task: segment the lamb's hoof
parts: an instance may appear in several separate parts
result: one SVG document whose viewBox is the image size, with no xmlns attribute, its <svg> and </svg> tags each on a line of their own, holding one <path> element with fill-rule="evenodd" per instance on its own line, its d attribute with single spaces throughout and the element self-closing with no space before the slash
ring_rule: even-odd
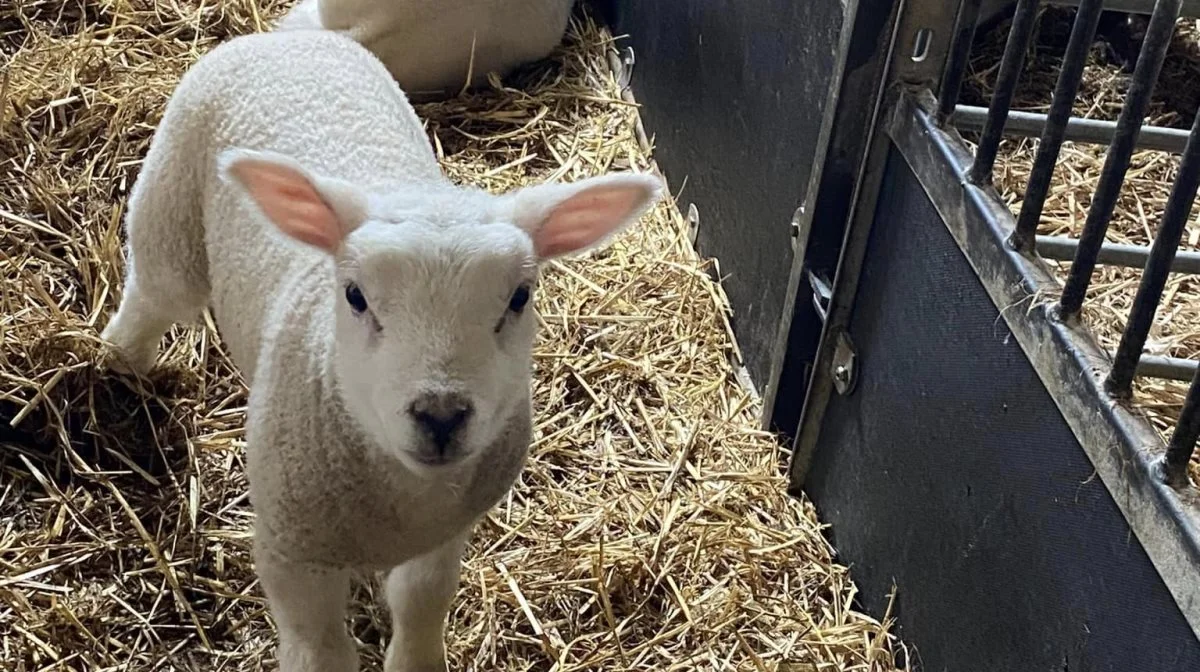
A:
<svg viewBox="0 0 1200 672">
<path fill-rule="evenodd" d="M 149 355 L 133 355 L 113 349 L 112 355 L 108 360 L 108 368 L 113 372 L 124 375 L 142 378 L 146 378 L 153 368 L 156 362 L 156 352 Z"/>
<path fill-rule="evenodd" d="M 397 654 L 393 646 L 389 644 L 386 650 L 383 672 L 447 672 L 447 665 L 444 654 L 439 656 L 406 658 Z"/>
<path fill-rule="evenodd" d="M 107 367 L 114 372 L 123 375 L 146 378 L 156 364 L 157 356 L 157 347 L 135 347 L 123 346 L 113 341 L 113 336 L 107 328 L 100 337 L 109 344 L 108 356 L 106 360 Z"/>
</svg>

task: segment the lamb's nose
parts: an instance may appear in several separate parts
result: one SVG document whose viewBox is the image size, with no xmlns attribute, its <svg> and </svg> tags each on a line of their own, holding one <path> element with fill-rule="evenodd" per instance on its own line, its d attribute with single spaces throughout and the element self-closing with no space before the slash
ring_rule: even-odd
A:
<svg viewBox="0 0 1200 672">
<path fill-rule="evenodd" d="M 410 405 L 408 412 L 436 446 L 440 454 L 444 453 L 455 434 L 466 422 L 473 412 L 473 406 L 469 400 L 457 393 L 428 393 L 420 397 Z"/>
</svg>

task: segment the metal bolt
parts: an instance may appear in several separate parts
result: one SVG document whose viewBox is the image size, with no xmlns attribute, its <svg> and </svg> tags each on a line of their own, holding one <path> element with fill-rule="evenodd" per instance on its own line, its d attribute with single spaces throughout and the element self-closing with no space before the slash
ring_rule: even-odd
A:
<svg viewBox="0 0 1200 672">
<path fill-rule="evenodd" d="M 849 381 L 849 369 L 844 365 L 837 365 L 834 371 L 834 377 L 838 382 L 845 383 Z"/>
<path fill-rule="evenodd" d="M 843 331 L 839 331 L 836 338 L 836 342 L 832 365 L 832 382 L 837 392 L 842 395 L 847 395 L 851 393 L 855 385 L 855 380 L 857 376 L 857 365 L 855 351 L 847 333 Z"/>
</svg>

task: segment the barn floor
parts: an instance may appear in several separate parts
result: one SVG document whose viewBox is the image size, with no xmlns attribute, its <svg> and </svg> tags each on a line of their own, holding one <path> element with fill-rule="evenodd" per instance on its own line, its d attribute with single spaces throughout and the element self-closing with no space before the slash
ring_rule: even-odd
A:
<svg viewBox="0 0 1200 672">
<path fill-rule="evenodd" d="M 1149 245 L 1156 231 L 1179 165 L 1179 156 L 1157 151 L 1135 151 L 1107 236 L 1108 242 Z M 1079 238 L 1103 164 L 1107 146 L 1065 142 L 1057 165 L 1038 233 Z M 1188 130 L 1200 104 L 1200 89 L 1195 83 L 1200 71 L 1200 20 L 1192 18 L 1180 19 L 1161 74 L 1146 123 Z M 1200 276 L 1171 274 L 1147 344 L 1150 354 L 1200 360 Z M 1034 49 L 1028 56 L 1012 109 L 1046 114 L 1049 108 L 1074 10 L 1051 8 L 1042 12 Z M 1082 315 L 1104 349 L 1115 353 L 1140 281 L 1141 269 L 1098 265 Z M 1074 116 L 1115 121 L 1119 116 L 1131 78 L 1106 59 L 1099 42 L 1093 48 L 1073 110 Z M 962 100 L 964 104 L 987 106 L 990 101 L 1010 22 L 1006 21 L 988 34 L 978 36 Z M 1139 377 L 1135 383 L 1134 402 L 1167 441 L 1175 425 L 1189 384 L 1185 382 Z M 1035 139 L 1007 138 L 1001 143 L 995 178 L 996 187 L 1015 215 L 1019 210 L 1039 142 Z M 1200 250 L 1200 224 L 1194 211 L 1179 249 Z M 1071 263 L 1049 262 L 1064 281 Z M 1192 474 L 1200 483 L 1200 451 L 1192 463 Z"/>
<path fill-rule="evenodd" d="M 169 336 L 157 371 L 145 385 L 104 373 L 97 336 L 119 297 L 121 210 L 166 98 L 185 67 L 221 39 L 263 28 L 285 8 L 280 1 L 25 0 L 0 7 L 0 487 L 0 670 L 272 670 L 273 630 L 252 571 L 242 437 L 244 391 L 211 328 L 179 328 Z M 688 243 L 685 223 L 673 205 L 663 205 L 606 253 L 552 266 L 538 300 L 544 327 L 536 355 L 535 402 L 539 413 L 530 465 L 511 494 L 481 525 L 472 543 L 448 631 L 452 670 L 707 670 L 892 671 L 901 648 L 882 625 L 850 608 L 856 589 L 824 540 L 811 504 L 786 497 L 780 467 L 786 457 L 774 438 L 756 430 L 756 403 L 735 380 L 737 352 L 722 291 Z M 574 179 L 612 169 L 652 167 L 650 152 L 636 139 L 636 108 L 624 101 L 607 64 L 612 37 L 581 15 L 560 53 L 514 78 L 522 85 L 419 108 L 449 175 L 497 190 L 548 177 Z M 356 593 L 351 628 L 371 669 L 378 669 L 388 619 L 372 586 Z"/>
</svg>

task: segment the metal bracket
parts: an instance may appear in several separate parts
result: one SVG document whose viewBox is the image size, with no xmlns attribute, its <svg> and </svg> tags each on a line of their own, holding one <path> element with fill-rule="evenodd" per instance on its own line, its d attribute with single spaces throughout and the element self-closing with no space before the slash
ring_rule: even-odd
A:
<svg viewBox="0 0 1200 672">
<path fill-rule="evenodd" d="M 951 45 L 959 3 L 934 0 L 910 0 L 902 8 L 899 36 L 899 52 L 892 64 L 895 68 L 894 77 L 899 81 L 911 86 L 935 88 L 941 77 L 943 68 Z"/>
<path fill-rule="evenodd" d="M 832 379 L 834 387 L 839 395 L 848 396 L 854 391 L 857 380 L 857 358 L 855 349 L 848 333 L 842 329 L 837 332 L 835 348 L 832 360 Z"/>
<path fill-rule="evenodd" d="M 697 206 L 693 203 L 689 203 L 686 216 L 687 228 L 687 233 L 690 246 L 695 247 L 697 241 L 700 222 L 700 217 Z"/>
<path fill-rule="evenodd" d="M 635 64 L 635 56 L 633 48 L 626 46 L 619 52 L 619 59 L 622 67 L 618 76 L 618 87 L 622 92 L 629 88 L 631 81 L 633 68 Z"/>
</svg>

